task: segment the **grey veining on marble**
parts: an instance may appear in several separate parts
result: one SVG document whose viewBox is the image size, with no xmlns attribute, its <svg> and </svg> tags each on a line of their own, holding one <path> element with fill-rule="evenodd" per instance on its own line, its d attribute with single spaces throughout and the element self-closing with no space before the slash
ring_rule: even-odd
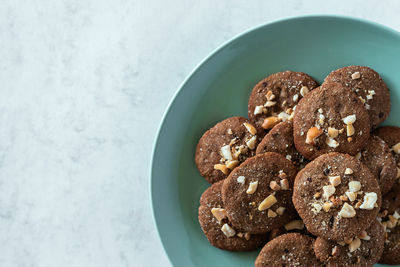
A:
<svg viewBox="0 0 400 267">
<path fill-rule="evenodd" d="M 170 266 L 157 235 L 150 210 L 149 187 L 149 165 L 155 134 L 165 108 L 181 82 L 200 61 L 219 45 L 248 28 L 279 18 L 295 15 L 320 13 L 341 14 L 371 19 L 399 30 L 398 12 L 400 5 L 398 1 L 307 1 L 210 1 L 103 0 L 71 1 L 42 0 L 30 1 L 2 0 L 0 4 L 0 239 L 1 246 L 0 266 L 21 267 L 83 266 L 87 267 L 110 266 Z"/>
</svg>

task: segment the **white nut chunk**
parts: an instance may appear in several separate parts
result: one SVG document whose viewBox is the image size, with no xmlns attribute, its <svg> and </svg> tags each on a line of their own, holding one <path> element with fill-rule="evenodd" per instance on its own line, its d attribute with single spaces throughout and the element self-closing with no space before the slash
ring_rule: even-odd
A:
<svg viewBox="0 0 400 267">
<path fill-rule="evenodd" d="M 241 184 L 244 184 L 245 182 L 245 176 L 240 176 L 237 178 L 237 182 Z"/>
<path fill-rule="evenodd" d="M 255 127 L 251 124 L 246 122 L 246 123 L 243 124 L 248 131 L 249 132 L 253 135 L 256 135 L 257 131 Z"/>
<path fill-rule="evenodd" d="M 254 181 L 256 182 L 250 182 L 249 186 L 246 192 L 248 194 L 253 194 L 256 190 L 258 186 L 258 181 Z"/>
<path fill-rule="evenodd" d="M 230 161 L 234 158 L 232 158 L 231 149 L 229 145 L 224 145 L 226 146 L 221 147 L 221 153 L 224 158 L 229 161 Z"/>
<path fill-rule="evenodd" d="M 284 211 L 285 211 L 285 207 L 279 207 L 276 211 L 277 214 L 279 215 L 283 215 Z"/>
<path fill-rule="evenodd" d="M 330 199 L 328 198 L 334 194 L 336 190 L 334 186 L 332 185 L 326 185 L 328 186 L 323 186 L 323 197 L 326 199 Z"/>
<path fill-rule="evenodd" d="M 332 138 L 336 138 L 338 136 L 339 132 L 339 130 L 331 127 L 328 127 L 328 135 Z"/>
<path fill-rule="evenodd" d="M 354 252 L 356 250 L 360 247 L 361 243 L 361 240 L 359 238 L 355 238 L 349 245 L 349 249 L 350 253 Z"/>
<path fill-rule="evenodd" d="M 333 185 L 335 187 L 339 185 L 341 182 L 341 177 L 339 176 L 331 176 L 330 175 L 329 180 L 332 186 Z"/>
<path fill-rule="evenodd" d="M 339 146 L 339 143 L 334 139 L 330 137 L 328 137 L 327 139 L 326 137 L 325 143 L 330 147 L 335 148 Z"/>
<path fill-rule="evenodd" d="M 235 236 L 236 233 L 234 229 L 229 226 L 228 224 L 224 224 L 221 229 L 221 231 L 226 235 L 224 236 L 231 237 Z"/>
<path fill-rule="evenodd" d="M 372 210 L 375 206 L 375 204 L 377 201 L 377 194 L 374 192 L 368 192 L 366 193 L 365 193 L 363 202 L 360 207 L 360 209 Z"/>
<path fill-rule="evenodd" d="M 261 211 L 265 210 L 269 208 L 275 204 L 276 202 L 277 204 L 277 200 L 273 194 L 270 195 L 261 202 L 258 207 L 258 210 Z"/>
<path fill-rule="evenodd" d="M 351 76 L 352 79 L 359 79 L 361 77 L 360 72 L 356 71 L 358 72 L 354 72 Z"/>
<path fill-rule="evenodd" d="M 357 194 L 353 192 L 347 192 L 349 191 L 345 192 L 346 195 L 350 201 L 354 201 L 357 197 Z"/>
<path fill-rule="evenodd" d="M 246 140 L 246 145 L 252 150 L 256 148 L 256 142 L 257 138 L 256 136 L 252 136 L 247 142 Z"/>
<path fill-rule="evenodd" d="M 263 107 L 261 104 L 260 106 L 256 106 L 254 110 L 254 115 L 262 114 L 263 112 Z"/>
<path fill-rule="evenodd" d="M 348 175 L 353 174 L 353 170 L 350 168 L 346 168 L 344 174 Z"/>
<path fill-rule="evenodd" d="M 297 230 L 301 230 L 304 229 L 304 224 L 302 220 L 294 220 L 290 222 L 285 225 L 284 226 L 287 231 L 297 229 Z"/>
<path fill-rule="evenodd" d="M 302 95 L 304 97 L 309 91 L 308 87 L 306 86 L 302 86 L 300 90 L 301 97 Z"/>
<path fill-rule="evenodd" d="M 355 210 L 352 206 L 345 202 L 338 214 L 340 217 L 347 218 L 351 218 L 355 216 L 356 215 L 356 211 Z"/>
<path fill-rule="evenodd" d="M 277 213 L 276 213 L 270 209 L 269 209 L 267 213 L 268 218 L 275 218 L 277 215 Z"/>
<path fill-rule="evenodd" d="M 400 154 L 400 142 L 398 143 L 392 147 L 392 149 L 396 154 Z"/>
<path fill-rule="evenodd" d="M 227 217 L 225 209 L 221 208 L 213 208 L 212 207 L 211 212 L 218 221 L 220 221 L 225 218 Z"/>
<path fill-rule="evenodd" d="M 355 124 L 354 123 L 356 120 L 356 115 L 354 114 L 352 115 L 350 115 L 344 118 L 343 117 L 343 122 L 347 125 L 351 124 Z"/>
<path fill-rule="evenodd" d="M 361 188 L 361 183 L 358 181 L 352 181 L 348 183 L 349 188 L 350 192 L 358 192 Z"/>
</svg>

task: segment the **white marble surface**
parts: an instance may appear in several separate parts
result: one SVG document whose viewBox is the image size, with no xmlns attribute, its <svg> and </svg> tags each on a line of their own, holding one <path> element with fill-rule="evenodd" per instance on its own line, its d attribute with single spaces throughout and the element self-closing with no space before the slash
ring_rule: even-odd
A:
<svg viewBox="0 0 400 267">
<path fill-rule="evenodd" d="M 0 266 L 24 267 L 81 266 L 89 267 L 108 266 L 171 266 L 158 239 L 151 215 L 149 193 L 149 165 L 155 133 L 167 104 L 183 79 L 205 56 L 222 43 L 248 28 L 279 18 L 301 14 L 330 13 L 350 15 L 370 19 L 400 30 L 398 15 L 400 1 L 375 1 L 369 0 L 337 1 L 257 1 L 109 0 L 66 1 L 46 0 L 29 1 L 1 0 L 0 5 L 0 249 Z"/>
</svg>

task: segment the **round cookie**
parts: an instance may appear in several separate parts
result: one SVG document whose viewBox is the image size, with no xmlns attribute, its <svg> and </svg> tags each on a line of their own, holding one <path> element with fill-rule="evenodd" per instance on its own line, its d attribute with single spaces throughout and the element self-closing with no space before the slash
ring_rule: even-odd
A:
<svg viewBox="0 0 400 267">
<path fill-rule="evenodd" d="M 385 239 L 385 230 L 382 224 L 378 221 L 371 223 L 371 225 L 361 236 L 348 240 L 347 244 L 344 242 L 339 244 L 335 242 L 318 237 L 314 244 L 314 250 L 316 257 L 328 267 L 341 266 L 368 266 L 372 267 L 375 263 L 377 263 L 381 256 L 383 251 Z"/>
<path fill-rule="evenodd" d="M 356 157 L 360 156 L 360 161 L 366 165 L 371 171 L 378 180 L 380 187 L 382 195 L 388 192 L 391 188 L 395 182 L 397 175 L 397 171 L 396 162 L 388 146 L 382 139 L 377 136 L 371 135 L 369 140 L 363 150 Z"/>
<path fill-rule="evenodd" d="M 242 117 L 232 117 L 224 120 L 205 132 L 199 141 L 196 149 L 195 160 L 197 167 L 200 173 L 208 182 L 213 183 L 225 179 L 228 175 L 230 171 L 236 167 L 247 158 L 255 155 L 255 150 L 259 141 L 255 127 L 246 119 Z"/>
<path fill-rule="evenodd" d="M 381 219 L 383 225 L 386 226 L 386 234 L 387 234 L 383 252 L 381 259 L 380 258 L 379 263 L 395 265 L 396 264 L 400 264 L 400 222 L 398 221 L 400 214 L 400 184 L 396 183 L 392 188 L 390 192 L 383 196 L 382 203 L 381 213 L 378 215 Z"/>
<path fill-rule="evenodd" d="M 296 174 L 296 170 L 292 163 L 281 155 L 273 152 L 267 152 L 248 159 L 235 169 L 232 172 L 224 182 L 222 189 L 222 197 L 228 217 L 233 226 L 245 232 L 257 234 L 267 232 L 284 225 L 293 219 L 296 215 L 291 199 L 294 178 Z"/>
<path fill-rule="evenodd" d="M 361 100 L 368 112 L 372 129 L 374 129 L 388 117 L 391 108 L 390 95 L 388 88 L 378 73 L 369 67 L 361 66 L 347 66 L 349 67 L 344 67 L 331 72 L 325 79 L 324 83 L 340 83 L 345 87 L 352 90 Z"/>
<path fill-rule="evenodd" d="M 400 128 L 395 126 L 386 126 L 376 129 L 372 134 L 376 135 L 386 142 L 389 147 L 390 148 L 395 159 L 398 167 L 399 167 L 399 174 L 400 172 Z"/>
<path fill-rule="evenodd" d="M 299 169 L 303 168 L 308 162 L 296 149 L 294 145 L 293 138 L 293 123 L 290 121 L 286 121 L 280 123 L 273 127 L 271 131 L 266 135 L 259 144 L 256 150 L 256 154 L 259 154 L 267 152 L 275 152 L 283 155 L 289 160 Z"/>
<path fill-rule="evenodd" d="M 334 152 L 320 156 L 309 164 L 297 174 L 294 186 L 293 203 L 298 213 L 302 219 L 308 231 L 314 235 L 330 240 L 336 241 L 340 241 L 357 236 L 364 230 L 366 230 L 377 216 L 381 202 L 381 193 L 378 183 L 376 179 L 368 168 L 358 160 L 346 154 L 342 154 Z"/>
<path fill-rule="evenodd" d="M 338 152 L 353 155 L 357 154 L 364 146 L 369 138 L 370 126 L 368 114 L 362 103 L 354 93 L 337 83 L 322 84 L 323 85 L 307 94 L 298 104 L 294 115 L 293 122 L 294 142 L 297 150 L 308 159 L 313 159 L 323 154 L 331 152 Z"/>
<path fill-rule="evenodd" d="M 276 267 L 299 266 L 324 266 L 316 257 L 312 248 L 314 240 L 313 238 L 308 236 L 297 233 L 290 233 L 279 236 L 266 244 L 260 252 L 257 258 L 255 263 L 255 267 L 273 266 Z"/>
<path fill-rule="evenodd" d="M 221 181 L 211 185 L 202 195 L 200 199 L 199 215 L 198 216 L 201 227 L 209 242 L 214 246 L 221 249 L 232 251 L 249 251 L 254 250 L 264 245 L 267 241 L 267 234 L 256 235 L 252 235 L 235 230 L 229 222 L 225 215 L 221 194 L 221 189 L 223 181 Z"/>
<path fill-rule="evenodd" d="M 317 82 L 313 80 L 313 78 L 306 74 L 301 72 L 285 71 L 281 72 L 275 73 L 260 81 L 253 89 L 248 102 L 248 116 L 251 122 L 259 129 L 269 130 L 280 120 L 285 120 L 289 118 L 298 102 L 307 92 L 317 87 L 318 86 Z M 264 120 L 270 117 L 274 118 L 265 123 Z"/>
</svg>

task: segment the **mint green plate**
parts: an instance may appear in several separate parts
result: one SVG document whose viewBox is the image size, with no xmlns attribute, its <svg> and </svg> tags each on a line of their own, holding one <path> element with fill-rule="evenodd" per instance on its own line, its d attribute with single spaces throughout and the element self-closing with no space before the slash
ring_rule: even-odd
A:
<svg viewBox="0 0 400 267">
<path fill-rule="evenodd" d="M 183 84 L 168 107 L 159 130 L 153 153 L 151 172 L 151 192 L 153 213 L 161 240 L 170 260 L 174 266 L 253 266 L 258 252 L 234 253 L 220 250 L 210 245 L 201 230 L 197 218 L 200 194 L 208 187 L 208 183 L 199 175 L 194 162 L 195 147 L 202 134 L 216 123 L 227 117 L 239 115 L 247 117 L 247 102 L 252 87 L 261 79 L 272 73 L 287 70 L 306 72 L 321 82 L 330 71 L 340 67 L 353 64 L 370 66 L 379 72 L 391 90 L 392 110 L 386 124 L 398 125 L 400 120 L 400 44 L 400 33 L 372 22 L 351 18 L 332 16 L 307 16 L 281 20 L 255 28 L 233 39 L 215 51 L 196 68 Z"/>
</svg>

